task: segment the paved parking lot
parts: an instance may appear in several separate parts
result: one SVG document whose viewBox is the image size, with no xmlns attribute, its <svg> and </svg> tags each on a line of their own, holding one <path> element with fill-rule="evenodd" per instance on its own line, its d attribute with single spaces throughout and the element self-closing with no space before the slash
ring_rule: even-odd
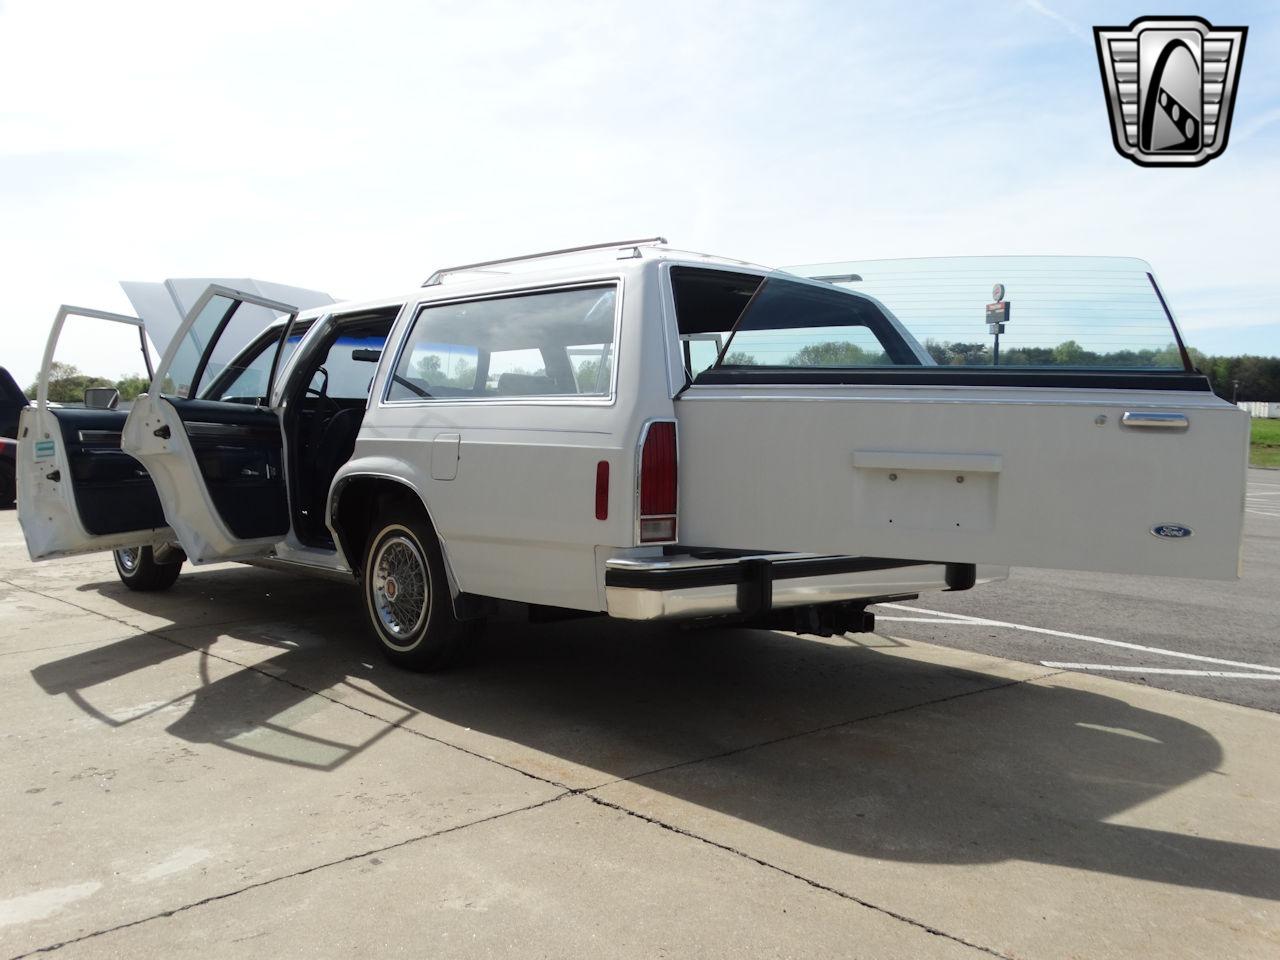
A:
<svg viewBox="0 0 1280 960">
<path fill-rule="evenodd" d="M 876 608 L 879 626 L 884 633 L 1066 669 L 1088 672 L 1280 712 L 1280 471 L 1250 469 L 1247 486 L 1242 576 L 1237 582 L 1221 582 L 1018 569 L 1007 583 L 988 585 L 968 593 L 934 594 L 908 604 Z"/>
<path fill-rule="evenodd" d="M 132 595 L 119 586 L 108 558 L 27 564 L 12 510 L 0 515 L 0 765 L 0 958 L 51 951 L 63 957 L 442 956 L 1267 957 L 1280 955 L 1280 717 L 1269 711 L 1113 679 L 1111 674 L 1040 665 L 1143 653 L 1125 648 L 991 627 L 1005 657 L 973 649 L 968 625 L 886 621 L 881 635 L 825 640 L 757 631 L 681 633 L 593 621 L 494 628 L 455 672 L 421 678 L 386 668 L 365 638 L 354 593 L 333 584 L 228 565 L 185 574 L 167 595 Z M 1141 628 L 1144 645 L 1275 665 L 1266 648 L 1222 651 L 1216 638 L 1247 625 L 1261 640 L 1276 606 L 1247 592 L 1218 603 L 1222 585 L 1206 586 L 1216 636 L 1189 636 L 1177 626 L 1206 602 L 1181 592 L 1172 620 Z M 1053 606 L 992 607 L 974 594 L 923 599 L 912 606 L 1088 635 L 1105 621 L 1078 599 Z M 1093 608 L 1114 610 L 1102 639 L 1119 639 L 1160 602 L 1134 607 L 1115 583 L 1092 585 Z M 1049 597 L 1053 581 L 1021 578 L 1029 596 Z M 1013 585 L 992 589 L 996 602 L 1019 603 Z M 1249 550 L 1276 549 L 1266 529 Z M 934 643 L 909 638 L 926 627 Z"/>
</svg>

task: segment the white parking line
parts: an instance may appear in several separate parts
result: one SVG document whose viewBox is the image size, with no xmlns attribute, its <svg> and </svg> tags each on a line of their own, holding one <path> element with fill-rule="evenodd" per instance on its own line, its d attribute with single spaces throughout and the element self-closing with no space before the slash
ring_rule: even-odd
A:
<svg viewBox="0 0 1280 960">
<path fill-rule="evenodd" d="M 1254 515 L 1280 519 L 1280 501 L 1263 499 L 1269 497 L 1280 497 L 1280 486 L 1275 489 L 1264 491 L 1256 490 L 1251 488 L 1247 490 L 1245 505 L 1246 512 Z"/>
<path fill-rule="evenodd" d="M 1109 671 L 1136 673 L 1218 678 L 1253 679 L 1280 681 L 1280 673 L 1256 673 L 1233 671 L 1196 670 L 1140 666 L 1096 664 L 1040 661 L 1040 665 L 1053 668 L 1080 670 Z"/>
<path fill-rule="evenodd" d="M 1148 646 L 1105 638 L 976 617 L 892 603 L 883 603 L 876 606 L 918 614 L 930 614 L 936 616 L 934 623 L 997 627 L 1093 643 L 1217 665 L 1243 668 L 1250 671 L 1274 672 L 1280 677 L 1280 667 L 1243 662 Z"/>
<path fill-rule="evenodd" d="M 883 621 L 898 622 L 912 622 L 925 623 L 937 625 L 971 625 L 972 621 L 968 620 L 956 619 L 947 620 L 930 617 L 900 617 L 881 615 L 876 615 L 877 622 Z"/>
</svg>

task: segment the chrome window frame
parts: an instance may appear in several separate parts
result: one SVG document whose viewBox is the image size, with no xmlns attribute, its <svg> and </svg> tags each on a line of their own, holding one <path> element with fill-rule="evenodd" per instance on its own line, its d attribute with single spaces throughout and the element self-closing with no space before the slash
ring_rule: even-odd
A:
<svg viewBox="0 0 1280 960">
<path fill-rule="evenodd" d="M 623 274 L 612 274 L 607 276 L 462 295 L 446 298 L 430 298 L 414 301 L 396 345 L 391 363 L 383 369 L 383 380 L 378 395 L 378 408 L 395 408 L 457 404 L 489 406 L 532 405 L 609 407 L 617 403 L 617 385 L 622 352 L 621 339 L 625 284 Z M 615 310 L 613 328 L 613 363 L 607 395 L 562 394 L 494 397 L 462 396 L 391 399 L 389 395 L 404 352 L 412 337 L 421 314 L 431 307 L 470 303 L 606 286 L 612 286 L 615 291 Z"/>
</svg>

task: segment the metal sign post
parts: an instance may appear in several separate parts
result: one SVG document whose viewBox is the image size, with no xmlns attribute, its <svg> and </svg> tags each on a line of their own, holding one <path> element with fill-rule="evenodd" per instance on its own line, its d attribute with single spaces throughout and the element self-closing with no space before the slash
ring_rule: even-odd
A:
<svg viewBox="0 0 1280 960">
<path fill-rule="evenodd" d="M 993 286 L 992 294 L 994 302 L 986 304 L 986 318 L 988 329 L 988 333 L 994 336 L 993 355 L 993 366 L 999 366 L 999 346 L 1000 334 L 1005 332 L 1005 323 L 1009 320 L 1010 310 L 1010 303 L 1002 301 L 1006 292 L 1003 284 L 998 283 Z"/>
</svg>

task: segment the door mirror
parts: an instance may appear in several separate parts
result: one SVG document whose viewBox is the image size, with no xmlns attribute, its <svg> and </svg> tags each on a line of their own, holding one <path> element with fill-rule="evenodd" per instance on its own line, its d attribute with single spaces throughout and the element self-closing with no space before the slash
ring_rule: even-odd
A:
<svg viewBox="0 0 1280 960">
<path fill-rule="evenodd" d="M 118 389 L 114 387 L 87 387 L 84 393 L 84 404 L 87 409 L 113 410 L 117 408 L 120 398 Z"/>
</svg>

